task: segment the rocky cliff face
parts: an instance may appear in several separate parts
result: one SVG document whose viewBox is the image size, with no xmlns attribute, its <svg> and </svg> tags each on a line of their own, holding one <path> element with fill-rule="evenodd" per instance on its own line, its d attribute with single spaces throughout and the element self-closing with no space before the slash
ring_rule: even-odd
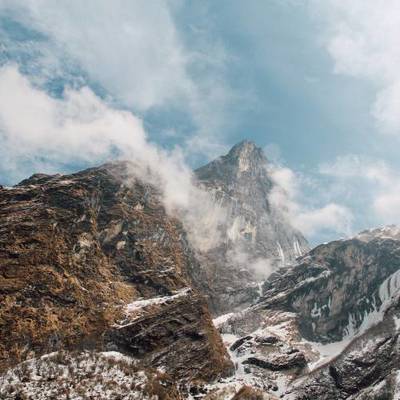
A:
<svg viewBox="0 0 400 400">
<path fill-rule="evenodd" d="M 336 241 L 317 247 L 304 256 L 290 269 L 283 269 L 270 276 L 263 286 L 263 294 L 258 303 L 240 313 L 228 315 L 215 320 L 236 365 L 236 379 L 277 393 L 286 399 L 349 399 L 390 398 L 399 388 L 396 380 L 399 373 L 399 344 L 400 254 L 400 241 L 399 230 L 393 226 L 364 232 L 352 239 Z M 376 390 L 376 397 L 368 397 L 372 389 Z"/>
<path fill-rule="evenodd" d="M 67 176 L 35 175 L 12 188 L 0 188 L 0 367 L 3 371 L 25 360 L 63 349 L 69 350 L 116 351 L 135 358 L 137 369 L 166 371 L 175 382 L 209 381 L 229 373 L 232 365 L 219 336 L 212 323 L 206 303 L 202 295 L 191 287 L 190 271 L 192 255 L 180 222 L 166 215 L 156 189 L 137 180 L 127 173 L 127 164 L 120 163 L 107 165 Z"/>
<path fill-rule="evenodd" d="M 400 305 L 398 298 L 384 313 L 382 320 L 364 334 L 352 341 L 338 357 L 297 382 L 288 394 L 288 398 L 301 400 L 316 399 L 328 400 L 341 399 L 364 400 L 395 399 L 400 397 L 400 341 L 399 337 L 400 325 Z"/>
<path fill-rule="evenodd" d="M 211 195 L 215 203 L 224 209 L 226 216 L 220 227 L 221 235 L 221 243 L 206 254 L 200 254 L 201 267 L 206 271 L 201 280 L 202 290 L 209 294 L 213 310 L 218 314 L 248 305 L 257 299 L 259 292 L 257 284 L 275 268 L 291 263 L 309 249 L 307 242 L 300 232 L 294 229 L 279 210 L 272 206 L 269 198 L 275 184 L 270 175 L 268 163 L 263 151 L 250 141 L 243 141 L 232 148 L 227 155 L 220 157 L 195 171 L 199 186 L 207 190 Z"/>
<path fill-rule="evenodd" d="M 297 313 L 300 319 L 300 331 L 303 337 L 312 341 L 329 342 L 342 340 L 346 336 L 355 334 L 362 326 L 367 324 L 367 317 L 374 318 L 390 301 L 393 294 L 400 286 L 400 276 L 397 272 L 400 268 L 400 238 L 397 234 L 397 228 L 392 233 L 390 228 L 385 228 L 387 236 L 381 237 L 382 230 L 364 232 L 352 239 L 336 241 L 317 247 L 309 252 L 294 268 L 277 272 L 263 285 L 263 298 L 259 305 L 263 307 L 276 307 Z"/>
</svg>

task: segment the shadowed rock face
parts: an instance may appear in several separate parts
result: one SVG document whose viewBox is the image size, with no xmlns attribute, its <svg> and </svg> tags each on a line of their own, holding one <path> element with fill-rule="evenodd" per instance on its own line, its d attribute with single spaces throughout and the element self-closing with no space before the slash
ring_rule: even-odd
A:
<svg viewBox="0 0 400 400">
<path fill-rule="evenodd" d="M 216 323 L 227 344 L 239 371 L 243 370 L 252 377 L 254 386 L 280 394 L 283 399 L 327 399 L 393 399 L 394 393 L 400 393 L 400 301 L 400 241 L 399 230 L 393 226 L 361 233 L 352 239 L 336 241 L 316 247 L 300 259 L 294 267 L 278 270 L 264 283 L 263 294 L 258 303 L 241 312 L 216 319 Z M 283 389 L 278 389 L 279 383 L 284 382 Z M 240 373 L 238 379 L 248 379 Z"/>
<path fill-rule="evenodd" d="M 292 389 L 290 398 L 300 400 L 310 400 L 315 398 L 326 400 L 344 399 L 363 400 L 396 399 L 400 392 L 400 348 L 399 329 L 395 321 L 400 320 L 400 304 L 397 300 L 387 311 L 382 321 L 362 336 L 356 339 L 341 355 L 331 362 L 315 371 Z"/>
<path fill-rule="evenodd" d="M 64 348 L 69 349 L 112 349 L 136 356 L 145 368 L 164 367 L 173 378 L 209 380 L 230 372 L 231 364 L 218 334 L 213 327 L 206 304 L 202 296 L 191 288 L 190 271 L 194 260 L 180 223 L 166 214 L 155 189 L 132 178 L 127 169 L 134 172 L 134 166 L 122 163 L 116 163 L 66 176 L 35 175 L 13 188 L 0 190 L 0 366 L 2 370 L 28 358 Z"/>
<path fill-rule="evenodd" d="M 212 309 L 218 314 L 251 304 L 258 296 L 258 291 L 254 282 L 262 280 L 274 268 L 292 262 L 308 250 L 307 242 L 300 232 L 294 229 L 278 210 L 270 204 L 269 197 L 275 185 L 271 177 L 268 164 L 263 151 L 252 142 L 244 141 L 234 146 L 227 155 L 223 156 L 196 170 L 195 174 L 199 185 L 211 193 L 215 203 L 223 207 L 227 215 L 220 227 L 222 240 L 218 247 L 205 254 L 199 254 L 204 272 L 201 281 L 202 290 L 209 295 Z"/>
<path fill-rule="evenodd" d="M 263 288 L 263 298 L 260 302 L 261 307 L 271 308 L 276 307 L 288 311 L 295 312 L 298 316 L 300 333 L 308 340 L 324 342 L 340 341 L 345 335 L 351 335 L 357 331 L 365 321 L 367 315 L 379 312 L 382 308 L 384 303 L 388 301 L 395 290 L 400 287 L 400 277 L 395 274 L 400 268 L 400 240 L 395 237 L 363 236 L 349 240 L 337 241 L 324 245 L 319 246 L 308 253 L 296 266 L 291 269 L 279 271 L 268 279 Z"/>
</svg>

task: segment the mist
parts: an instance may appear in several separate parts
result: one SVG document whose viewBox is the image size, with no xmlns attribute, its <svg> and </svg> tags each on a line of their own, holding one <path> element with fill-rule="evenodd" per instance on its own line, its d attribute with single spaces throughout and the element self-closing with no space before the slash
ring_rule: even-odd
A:
<svg viewBox="0 0 400 400">
<path fill-rule="evenodd" d="M 87 87 L 76 90 L 67 88 L 61 100 L 52 97 L 42 90 L 32 85 L 26 76 L 22 75 L 14 64 L 0 68 L 0 135 L 5 151 L 6 157 L 1 163 L 0 169 L 13 177 L 15 182 L 35 172 L 54 173 L 63 171 L 66 164 L 80 165 L 84 164 L 93 165 L 112 160 L 126 160 L 134 162 L 135 168 L 131 170 L 132 176 L 154 185 L 161 190 L 163 203 L 168 214 L 180 217 L 194 247 L 199 250 L 206 251 L 211 247 L 217 246 L 221 239 L 218 227 L 224 217 L 224 210 L 212 201 L 210 194 L 194 185 L 192 170 L 185 162 L 182 151 L 178 148 L 168 152 L 149 142 L 141 120 L 130 112 L 114 109 Z"/>
</svg>

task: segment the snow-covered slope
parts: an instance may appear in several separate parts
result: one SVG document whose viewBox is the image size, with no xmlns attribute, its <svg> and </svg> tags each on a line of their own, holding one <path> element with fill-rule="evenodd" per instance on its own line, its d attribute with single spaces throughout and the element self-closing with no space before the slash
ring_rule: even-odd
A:
<svg viewBox="0 0 400 400">
<path fill-rule="evenodd" d="M 143 400 L 152 400 L 156 398 L 166 398 L 181 399 L 178 389 L 170 377 L 162 371 L 145 371 L 136 367 L 134 359 L 117 352 L 67 352 L 61 351 L 45 355 L 41 357 L 28 360 L 9 370 L 0 377 L 0 399 L 7 400 L 23 399 L 30 400 L 46 400 L 50 399 L 69 400 L 98 399 Z"/>
<path fill-rule="evenodd" d="M 222 335 L 236 368 L 237 379 L 288 399 L 327 399 L 332 400 L 357 394 L 354 399 L 368 399 L 368 389 L 377 391 L 376 399 L 383 399 L 380 384 L 391 397 L 396 391 L 397 368 L 400 364 L 399 342 L 400 326 L 400 242 L 397 228 L 389 227 L 363 233 L 351 239 L 338 241 L 319 246 L 304 256 L 291 269 L 283 269 L 272 275 L 263 285 L 263 295 L 258 303 L 238 313 L 231 313 L 215 319 L 214 323 Z M 348 387 L 342 388 L 342 380 Z"/>
</svg>

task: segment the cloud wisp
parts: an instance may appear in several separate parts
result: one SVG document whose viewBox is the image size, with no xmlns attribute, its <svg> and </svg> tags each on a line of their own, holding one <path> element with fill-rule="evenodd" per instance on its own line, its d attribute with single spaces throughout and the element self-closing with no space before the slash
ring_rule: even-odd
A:
<svg viewBox="0 0 400 400">
<path fill-rule="evenodd" d="M 176 112 L 189 126 L 185 135 L 185 149 L 188 154 L 208 155 L 221 149 L 223 140 L 223 128 L 230 119 L 226 118 L 226 110 L 235 97 L 224 77 L 227 60 L 227 55 L 221 44 L 207 39 L 196 41 L 200 44 L 192 48 L 186 45 L 182 33 L 178 28 L 174 16 L 180 7 L 179 2 L 158 0 L 150 2 L 142 0 L 131 2 L 118 0 L 111 3 L 105 0 L 80 2 L 60 0 L 56 3 L 48 0 L 11 1 L 5 0 L 0 5 L 0 13 L 18 23 L 20 28 L 34 32 L 22 44 L 15 40 L 8 42 L 8 47 L 19 46 L 14 56 L 19 59 L 33 59 L 35 79 L 46 85 L 56 74 L 61 79 L 70 79 L 78 85 L 89 85 L 100 89 L 110 96 L 117 105 L 132 110 L 137 116 L 151 113 Z"/>
<path fill-rule="evenodd" d="M 327 28 L 325 45 L 334 62 L 334 69 L 336 73 L 367 80 L 374 87 L 376 94 L 374 102 L 371 106 L 371 113 L 376 120 L 378 129 L 382 132 L 387 134 L 400 135 L 400 71 L 398 67 L 400 60 L 400 48 L 397 43 L 400 35 L 400 3 L 396 0 L 354 0 L 350 2 L 339 0 L 329 0 L 325 2 L 312 2 L 321 13 L 327 23 Z"/>
<path fill-rule="evenodd" d="M 327 204 L 313 207 L 307 204 L 304 198 L 304 187 L 310 184 L 307 179 L 287 168 L 278 165 L 270 166 L 270 173 L 275 184 L 270 196 L 271 204 L 296 228 L 308 237 L 313 239 L 320 234 L 333 233 L 344 236 L 348 236 L 352 231 L 353 216 L 349 208 L 331 201 Z"/>
<path fill-rule="evenodd" d="M 204 250 L 218 243 L 219 235 L 218 226 L 223 215 L 223 210 L 212 202 L 208 194 L 195 186 L 193 182 L 191 169 L 186 165 L 182 152 L 178 149 L 168 152 L 152 144 L 148 140 L 141 120 L 128 111 L 113 109 L 86 87 L 77 90 L 66 89 L 63 98 L 52 98 L 45 92 L 33 86 L 26 77 L 21 74 L 16 66 L 7 66 L 0 69 L 0 136 L 3 146 L 4 156 L 0 163 L 0 171 L 17 180 L 35 171 L 51 173 L 62 171 L 64 165 L 70 165 L 86 163 L 90 165 L 114 159 L 132 160 L 135 164 L 135 176 L 155 185 L 161 189 L 163 202 L 168 213 L 174 215 L 179 212 L 192 243 L 196 248 Z"/>
<path fill-rule="evenodd" d="M 370 215 L 376 224 L 400 224 L 400 173 L 382 160 L 376 160 L 355 155 L 340 156 L 332 163 L 325 163 L 320 166 L 320 173 L 333 178 L 333 185 L 340 189 L 340 192 L 345 191 L 349 197 L 359 198 L 361 195 L 363 203 L 363 213 Z"/>
</svg>

